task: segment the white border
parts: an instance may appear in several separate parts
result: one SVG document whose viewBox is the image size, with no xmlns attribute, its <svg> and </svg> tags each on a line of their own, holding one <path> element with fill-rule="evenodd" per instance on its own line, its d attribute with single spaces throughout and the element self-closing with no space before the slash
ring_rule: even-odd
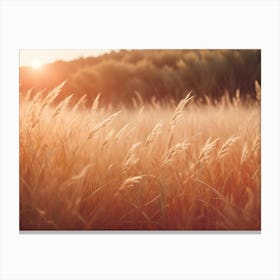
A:
<svg viewBox="0 0 280 280">
<path fill-rule="evenodd" d="M 1 279 L 175 279 L 279 279 L 279 220 L 279 127 L 279 1 L 273 1 L 122 1 L 17 1 L 1 1 L 1 181 L 1 264 L 0 271 Z M 20 48 L 93 48 L 97 49 L 126 48 L 262 48 L 262 234 L 86 234 L 19 234 L 18 226 L 18 58 Z"/>
</svg>

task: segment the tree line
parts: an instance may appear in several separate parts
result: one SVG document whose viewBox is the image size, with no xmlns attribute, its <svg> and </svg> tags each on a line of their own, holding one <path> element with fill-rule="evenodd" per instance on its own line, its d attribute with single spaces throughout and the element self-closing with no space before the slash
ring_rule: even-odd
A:
<svg viewBox="0 0 280 280">
<path fill-rule="evenodd" d="M 196 97 L 203 101 L 207 98 L 218 101 L 226 92 L 232 99 L 239 89 L 241 99 L 247 98 L 256 99 L 255 84 L 256 79 L 261 85 L 261 50 L 121 50 L 107 53 L 97 57 L 80 58 L 69 62 L 59 61 L 45 65 L 42 69 L 36 70 L 30 67 L 20 67 L 20 93 L 25 94 L 30 88 L 34 88 L 34 92 L 43 89 L 49 90 L 55 87 L 63 81 L 67 80 L 62 93 L 61 98 L 73 93 L 76 100 L 86 94 L 89 105 L 100 92 L 104 103 L 117 104 L 131 104 L 135 94 L 140 94 L 144 102 L 149 102 L 153 98 L 157 100 L 167 100 L 171 98 L 176 101 L 185 97 L 186 93 L 192 90 Z"/>
</svg>

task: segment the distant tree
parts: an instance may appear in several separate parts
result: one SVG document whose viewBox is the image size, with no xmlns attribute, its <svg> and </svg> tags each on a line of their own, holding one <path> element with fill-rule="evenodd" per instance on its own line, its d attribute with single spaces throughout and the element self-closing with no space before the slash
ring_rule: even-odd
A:
<svg viewBox="0 0 280 280">
<path fill-rule="evenodd" d="M 20 67 L 20 88 L 23 93 L 33 87 L 35 91 L 43 88 L 50 89 L 67 79 L 61 98 L 73 93 L 75 101 L 85 94 L 88 94 L 88 105 L 94 99 L 97 94 L 101 93 L 103 102 L 117 104 L 121 103 L 130 104 L 136 91 L 142 95 L 143 100 L 149 102 L 154 95 L 158 100 L 162 99 L 171 98 L 178 102 L 191 88 L 197 97 L 202 99 L 206 96 L 219 100 L 227 90 L 231 99 L 239 88 L 241 98 L 256 97 L 254 84 L 256 79 L 261 85 L 261 50 L 121 50 L 104 54 L 98 57 L 81 58 L 69 62 L 59 61 L 45 65 L 41 72 L 28 67 Z"/>
</svg>

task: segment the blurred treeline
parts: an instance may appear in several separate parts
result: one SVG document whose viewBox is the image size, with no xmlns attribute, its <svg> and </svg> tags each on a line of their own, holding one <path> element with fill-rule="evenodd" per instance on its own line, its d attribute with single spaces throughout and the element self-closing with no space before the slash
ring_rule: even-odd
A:
<svg viewBox="0 0 280 280">
<path fill-rule="evenodd" d="M 230 98 L 234 97 L 238 89 L 241 99 L 256 98 L 254 83 L 256 79 L 261 84 L 261 50 L 119 50 L 96 57 L 82 58 L 68 62 L 60 61 L 45 65 L 42 69 L 38 70 L 27 67 L 20 67 L 20 90 L 23 94 L 33 87 L 35 92 L 42 89 L 52 89 L 63 81 L 68 80 L 63 89 L 62 98 L 73 93 L 76 101 L 86 93 L 88 105 L 92 102 L 99 92 L 104 103 L 117 104 L 121 103 L 130 104 L 137 93 L 141 95 L 142 99 L 148 102 L 153 98 L 157 100 L 166 100 L 171 98 L 176 101 L 182 99 L 191 90 L 198 99 L 204 100 L 206 95 L 213 100 L 218 100 L 227 92 Z"/>
</svg>

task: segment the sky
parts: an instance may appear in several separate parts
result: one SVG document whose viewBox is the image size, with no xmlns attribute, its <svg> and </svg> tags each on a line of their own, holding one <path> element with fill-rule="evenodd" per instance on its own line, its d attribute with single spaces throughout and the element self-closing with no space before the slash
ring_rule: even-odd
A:
<svg viewBox="0 0 280 280">
<path fill-rule="evenodd" d="M 112 50 L 108 49 L 102 49 L 92 50 L 88 49 L 80 50 L 59 49 L 53 50 L 48 50 L 46 49 L 40 50 L 34 49 L 36 50 L 28 49 L 22 49 L 24 50 L 20 50 L 20 66 L 30 66 L 34 68 L 39 68 L 44 64 L 53 62 L 57 60 L 61 60 L 68 61 L 83 57 L 97 56 L 107 52 L 109 52 Z"/>
</svg>

